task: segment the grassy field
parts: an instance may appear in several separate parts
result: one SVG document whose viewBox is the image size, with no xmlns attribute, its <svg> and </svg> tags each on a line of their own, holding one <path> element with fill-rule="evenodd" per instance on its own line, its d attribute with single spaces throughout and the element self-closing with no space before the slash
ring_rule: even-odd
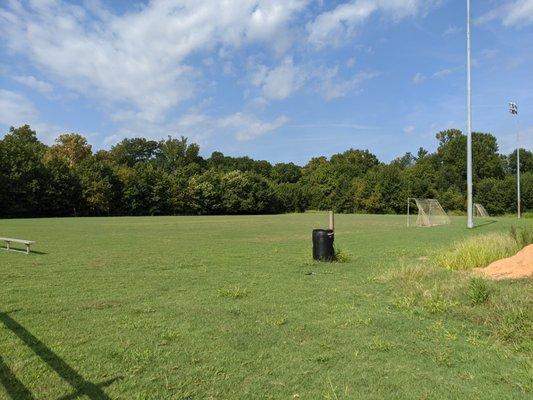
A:
<svg viewBox="0 0 533 400">
<path fill-rule="evenodd" d="M 344 263 L 323 264 L 311 262 L 311 229 L 324 226 L 328 217 L 318 214 L 270 216 L 166 217 L 0 220 L 0 235 L 38 240 L 33 255 L 0 252 L 0 398 L 27 399 L 370 399 L 505 399 L 531 398 L 533 369 L 531 330 L 531 281 L 489 283 L 493 298 L 477 306 L 469 300 L 468 276 L 463 272 L 436 270 L 431 260 L 455 241 L 471 235 L 507 230 L 517 220 L 497 217 L 468 232 L 464 217 L 454 217 L 451 226 L 428 228 L 406 228 L 403 216 L 338 215 L 336 219 L 336 244 L 350 259 Z M 509 311 L 519 319 L 502 318 Z"/>
</svg>

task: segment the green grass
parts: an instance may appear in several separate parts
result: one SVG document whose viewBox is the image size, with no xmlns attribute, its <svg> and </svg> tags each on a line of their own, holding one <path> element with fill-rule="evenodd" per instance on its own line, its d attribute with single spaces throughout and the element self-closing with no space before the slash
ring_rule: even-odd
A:
<svg viewBox="0 0 533 400">
<path fill-rule="evenodd" d="M 436 256 L 462 238 L 493 232 L 508 232 L 515 219 L 498 217 L 471 231 L 465 229 L 465 217 L 454 217 L 450 226 L 427 228 L 405 228 L 403 216 L 337 215 L 335 244 L 347 255 L 340 264 L 311 262 L 311 229 L 325 226 L 328 217 L 318 214 L 272 216 L 166 217 L 0 220 L 0 235 L 38 240 L 34 255 L 0 252 L 0 398 L 24 398 L 28 391 L 37 399 L 57 399 L 79 391 L 91 398 L 136 399 L 455 399 L 460 398 L 509 399 L 529 398 L 532 390 L 531 282 L 487 282 L 484 290 L 465 273 L 435 267 Z"/>
<path fill-rule="evenodd" d="M 483 235 L 477 235 L 461 241 L 457 242 L 451 250 L 443 250 L 437 259 L 439 264 L 446 268 L 456 270 L 485 267 L 494 261 L 514 255 L 519 249 L 518 245 L 514 239 L 506 232 L 501 232 L 497 233 L 491 233 Z"/>
</svg>

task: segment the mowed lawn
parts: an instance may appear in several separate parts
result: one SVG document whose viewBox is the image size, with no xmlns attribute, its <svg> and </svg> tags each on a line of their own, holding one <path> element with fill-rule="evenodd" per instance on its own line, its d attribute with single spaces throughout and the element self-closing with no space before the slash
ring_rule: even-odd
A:
<svg viewBox="0 0 533 400">
<path fill-rule="evenodd" d="M 396 287 L 381 281 L 378 277 L 404 265 L 423 262 L 463 237 L 494 231 L 507 231 L 516 220 L 511 218 L 492 218 L 470 232 L 465 227 L 465 217 L 455 217 L 450 226 L 430 228 L 406 228 L 404 216 L 336 215 L 336 245 L 351 256 L 347 263 L 324 264 L 311 262 L 311 229 L 325 226 L 328 216 L 319 213 L 271 216 L 149 217 L 0 220 L 0 236 L 37 240 L 34 253 L 27 255 L 0 251 L 0 398 L 29 399 L 362 399 L 515 399 L 531 397 L 532 364 L 528 354 L 493 338 L 483 326 L 450 312 L 410 311 L 394 305 Z"/>
</svg>

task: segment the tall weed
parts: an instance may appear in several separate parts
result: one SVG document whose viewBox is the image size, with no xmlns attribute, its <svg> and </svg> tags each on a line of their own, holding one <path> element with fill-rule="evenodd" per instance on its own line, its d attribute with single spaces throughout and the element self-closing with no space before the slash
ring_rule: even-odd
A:
<svg viewBox="0 0 533 400">
<path fill-rule="evenodd" d="M 480 278 L 471 278 L 469 285 L 469 296 L 471 301 L 473 305 L 477 305 L 485 303 L 488 299 L 490 294 L 490 290 L 487 283 L 484 279 Z"/>
<path fill-rule="evenodd" d="M 510 231 L 510 235 L 517 244 L 518 248 L 521 249 L 525 247 L 530 244 L 533 244 L 533 227 L 527 227 L 517 228 L 516 226 L 512 226 Z"/>
<path fill-rule="evenodd" d="M 448 269 L 457 270 L 462 270 L 487 266 L 491 262 L 514 255 L 518 251 L 519 247 L 516 240 L 510 234 L 496 233 L 492 233 L 484 235 L 480 235 L 469 238 L 461 242 L 456 243 L 453 249 L 442 253 L 436 258 L 439 265 Z"/>
</svg>

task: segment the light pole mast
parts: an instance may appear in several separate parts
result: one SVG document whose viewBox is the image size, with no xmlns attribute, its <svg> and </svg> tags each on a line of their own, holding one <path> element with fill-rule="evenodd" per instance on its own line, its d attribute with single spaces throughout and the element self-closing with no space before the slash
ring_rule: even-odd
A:
<svg viewBox="0 0 533 400">
<path fill-rule="evenodd" d="M 468 113 L 467 122 L 467 227 L 472 229 L 474 225 L 473 220 L 473 210 L 472 187 L 472 129 L 471 106 L 471 52 L 470 9 L 470 0 L 467 0 L 467 115 Z"/>
<path fill-rule="evenodd" d="M 516 164 L 517 172 L 517 215 L 520 220 L 521 217 L 521 199 L 520 176 L 520 152 L 519 131 L 519 127 L 517 122 L 517 160 L 517 166 Z M 518 107 L 516 103 L 510 101 L 509 106 L 509 112 L 518 119 Z"/>
</svg>

